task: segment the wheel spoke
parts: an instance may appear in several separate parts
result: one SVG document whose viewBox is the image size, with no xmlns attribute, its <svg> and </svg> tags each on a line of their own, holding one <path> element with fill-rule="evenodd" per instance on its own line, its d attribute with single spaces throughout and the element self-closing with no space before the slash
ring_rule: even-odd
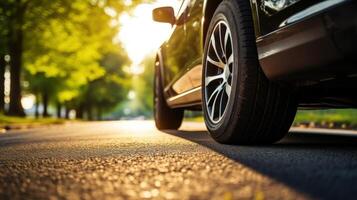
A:
<svg viewBox="0 0 357 200">
<path fill-rule="evenodd" d="M 230 97 L 231 91 L 231 86 L 227 83 L 225 87 L 225 90 L 228 97 Z"/>
<path fill-rule="evenodd" d="M 212 93 L 209 98 L 207 102 L 207 105 L 210 103 L 214 96 L 222 90 L 223 83 L 219 85 Z"/>
<path fill-rule="evenodd" d="M 230 57 L 228 59 L 227 65 L 229 65 L 233 63 L 233 52 Z"/>
<path fill-rule="evenodd" d="M 211 83 L 211 82 L 219 79 L 223 79 L 224 74 L 222 72 L 222 74 L 211 76 L 209 76 L 205 77 L 205 86 L 206 86 Z"/>
<path fill-rule="evenodd" d="M 215 35 L 213 34 L 211 38 L 211 44 L 214 50 L 214 52 L 220 63 L 223 63 L 219 54 L 217 50 L 216 43 Z"/>
<path fill-rule="evenodd" d="M 220 90 L 219 91 L 215 97 L 214 100 L 212 107 L 211 113 L 211 117 L 214 118 L 214 115 L 216 103 L 219 96 L 222 92 L 223 90 L 222 89 Z"/>
<path fill-rule="evenodd" d="M 222 91 L 220 101 L 219 115 L 219 117 L 220 119 L 223 114 L 222 110 L 223 100 L 224 93 Z"/>
<path fill-rule="evenodd" d="M 225 66 L 223 62 L 219 61 L 220 62 L 215 61 L 211 58 L 208 56 L 207 57 L 207 61 L 219 68 L 222 68 L 223 70 L 224 66 Z"/>
<path fill-rule="evenodd" d="M 224 45 L 223 47 L 222 38 L 223 40 L 222 33 L 222 24 L 220 24 L 219 27 L 219 38 L 221 50 L 224 56 L 225 55 L 226 57 L 226 51 Z"/>
<path fill-rule="evenodd" d="M 226 51 L 227 49 L 228 41 L 230 37 L 229 32 L 229 31 L 227 28 L 224 39 L 224 44 L 225 52 L 228 52 Z"/>
</svg>

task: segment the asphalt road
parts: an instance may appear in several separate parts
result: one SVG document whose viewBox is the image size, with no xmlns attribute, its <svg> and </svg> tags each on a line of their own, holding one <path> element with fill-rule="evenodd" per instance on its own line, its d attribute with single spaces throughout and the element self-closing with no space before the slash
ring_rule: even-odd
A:
<svg viewBox="0 0 357 200">
<path fill-rule="evenodd" d="M 231 146 L 218 144 L 211 139 L 200 123 L 186 123 L 180 131 L 172 131 L 160 132 L 155 129 L 152 122 L 133 121 L 129 122 L 110 122 L 84 123 L 4 133 L 0 135 L 0 199 L 135 199 L 144 198 L 169 199 L 357 199 L 357 139 L 354 132 L 331 131 L 324 135 L 318 134 L 324 131 L 318 130 L 306 132 L 299 130 L 292 131 L 290 135 L 277 144 L 259 147 L 247 146 Z"/>
</svg>

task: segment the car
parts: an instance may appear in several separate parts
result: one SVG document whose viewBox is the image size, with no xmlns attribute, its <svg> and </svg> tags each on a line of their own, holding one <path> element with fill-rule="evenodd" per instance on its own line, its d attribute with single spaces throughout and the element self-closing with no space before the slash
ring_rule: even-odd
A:
<svg viewBox="0 0 357 200">
<path fill-rule="evenodd" d="M 181 0 L 179 9 L 175 11 L 172 7 L 160 7 L 153 10 L 153 21 L 172 24 L 172 32 L 165 42 L 161 45 L 156 55 L 154 93 L 154 116 L 157 129 L 178 129 L 182 122 L 185 110 L 203 110 L 204 120 L 208 130 L 213 139 L 223 144 L 270 144 L 278 141 L 288 133 L 298 109 L 357 108 L 357 102 L 357 47 L 357 1 L 351 0 Z"/>
</svg>

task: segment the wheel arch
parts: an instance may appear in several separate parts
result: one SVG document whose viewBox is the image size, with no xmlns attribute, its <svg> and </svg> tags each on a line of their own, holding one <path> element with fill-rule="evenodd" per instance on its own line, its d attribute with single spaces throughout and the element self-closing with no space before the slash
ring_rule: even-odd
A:
<svg viewBox="0 0 357 200">
<path fill-rule="evenodd" d="M 208 31 L 209 25 L 212 19 L 216 9 L 217 9 L 220 3 L 224 1 L 222 0 L 204 0 L 203 6 L 203 10 L 202 31 L 201 29 L 202 37 L 202 43 L 201 43 L 204 47 L 205 43 L 206 37 Z"/>
<path fill-rule="evenodd" d="M 201 32 L 202 36 L 202 45 L 204 46 L 209 25 L 214 14 L 220 3 L 224 1 L 225 0 L 204 0 L 203 7 L 203 13 L 202 28 Z M 256 0 L 248 0 L 246 1 L 250 1 L 251 8 L 254 25 L 255 33 L 256 36 L 259 36 L 260 32 L 259 18 L 257 6 L 258 6 Z"/>
<path fill-rule="evenodd" d="M 157 51 L 154 65 L 159 68 L 159 73 L 161 81 L 165 88 L 166 84 L 165 77 L 164 60 L 162 53 L 162 49 L 160 47 Z M 163 90 L 165 99 L 167 100 L 168 97 L 166 92 L 165 89 Z"/>
<path fill-rule="evenodd" d="M 156 54 L 155 63 L 154 63 L 156 68 L 157 65 L 159 67 L 159 71 L 162 83 L 164 83 L 164 73 L 163 60 L 161 51 L 161 47 L 160 50 L 159 48 Z"/>
</svg>

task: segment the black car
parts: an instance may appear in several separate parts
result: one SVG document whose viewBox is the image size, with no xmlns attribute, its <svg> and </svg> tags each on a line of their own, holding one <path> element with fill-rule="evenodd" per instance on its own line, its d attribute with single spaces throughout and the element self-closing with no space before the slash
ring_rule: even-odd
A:
<svg viewBox="0 0 357 200">
<path fill-rule="evenodd" d="M 172 33 L 157 53 L 155 68 L 155 121 L 158 129 L 178 129 L 182 123 L 184 110 L 203 110 L 206 125 L 212 137 L 218 142 L 233 144 L 255 144 L 276 142 L 287 133 L 294 119 L 297 109 L 351 108 L 357 106 L 357 1 L 352 0 L 182 0 L 181 6 L 177 13 L 170 7 L 157 8 L 153 12 L 153 20 L 172 24 Z"/>
</svg>

